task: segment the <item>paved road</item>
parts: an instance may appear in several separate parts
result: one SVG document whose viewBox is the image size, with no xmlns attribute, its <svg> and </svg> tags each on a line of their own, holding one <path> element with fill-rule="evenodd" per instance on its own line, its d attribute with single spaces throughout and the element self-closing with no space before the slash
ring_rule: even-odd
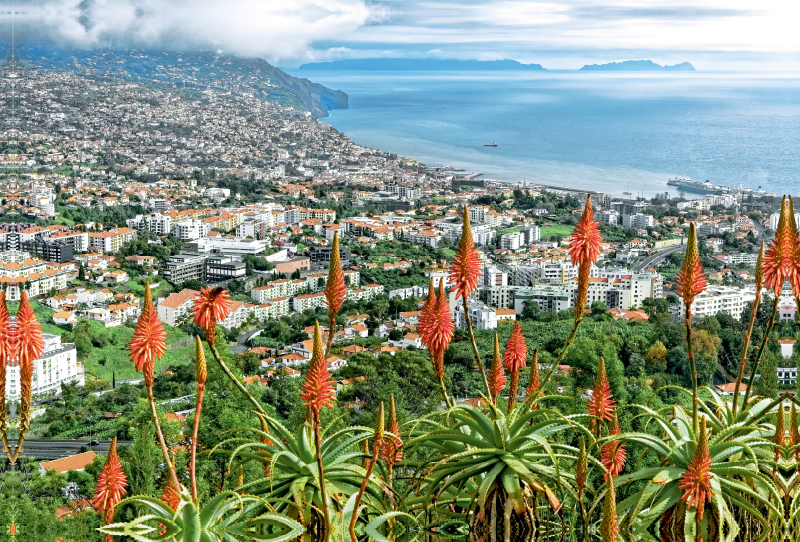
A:
<svg viewBox="0 0 800 542">
<path fill-rule="evenodd" d="M 237 340 L 235 345 L 229 345 L 229 350 L 236 354 L 242 354 L 246 352 L 249 348 L 247 345 L 247 341 L 252 337 L 257 334 L 261 332 L 264 328 L 258 328 L 253 330 L 246 332 L 239 336 Z"/>
<path fill-rule="evenodd" d="M 23 445 L 22 456 L 43 461 L 58 459 L 81 453 L 90 450 L 100 454 L 105 454 L 109 451 L 110 440 L 101 440 L 99 444 L 95 446 L 89 446 L 89 440 L 85 439 L 78 440 L 26 440 Z M 124 441 L 118 441 L 118 446 L 130 447 L 130 442 Z M 15 444 L 12 440 L 11 445 Z"/>
<path fill-rule="evenodd" d="M 649 256 L 640 263 L 635 264 L 633 270 L 635 272 L 640 272 L 645 269 L 658 265 L 672 253 L 680 251 L 685 251 L 685 245 L 676 245 L 674 246 L 666 247 L 658 252 Z"/>
</svg>

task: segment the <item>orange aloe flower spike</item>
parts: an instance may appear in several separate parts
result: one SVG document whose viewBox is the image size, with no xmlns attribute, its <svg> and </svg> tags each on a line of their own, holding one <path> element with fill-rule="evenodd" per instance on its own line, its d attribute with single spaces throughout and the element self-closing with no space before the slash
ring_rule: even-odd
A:
<svg viewBox="0 0 800 542">
<path fill-rule="evenodd" d="M 592 425 L 606 421 L 611 421 L 615 411 L 615 404 L 608 380 L 607 379 L 604 359 L 601 357 L 599 362 L 596 380 L 592 395 L 586 405 L 588 413 L 597 419 L 592 421 Z"/>
<path fill-rule="evenodd" d="M 453 336 L 455 327 L 444 286 L 444 280 L 440 280 L 436 306 L 431 318 L 433 327 L 431 330 L 431 342 L 434 346 L 435 350 L 443 354 L 448 348 Z"/>
<path fill-rule="evenodd" d="M 28 299 L 27 292 L 23 291 L 21 295 L 20 306 L 17 313 L 16 320 L 16 335 L 14 347 L 14 355 L 18 357 L 20 366 L 23 367 L 32 364 L 35 359 L 39 358 L 44 349 L 44 344 L 41 325 L 29 303 Z"/>
<path fill-rule="evenodd" d="M 105 464 L 98 477 L 94 496 L 91 502 L 94 507 L 103 518 L 106 524 L 110 524 L 113 519 L 114 509 L 126 493 L 127 479 L 120 461 L 117 454 L 116 445 L 117 440 L 115 436 L 111 443 Z"/>
<path fill-rule="evenodd" d="M 573 265 L 579 265 L 595 263 L 599 257 L 600 251 L 602 247 L 602 237 L 598 228 L 599 224 L 593 218 L 593 210 L 591 206 L 591 196 L 587 196 L 587 198 L 583 213 L 579 222 L 570 237 L 569 252 Z"/>
<path fill-rule="evenodd" d="M 795 249 L 791 246 L 792 240 L 792 227 L 787 220 L 788 206 L 786 196 L 783 196 L 780 215 L 774 238 L 768 245 L 764 255 L 763 262 L 764 286 L 779 295 L 787 276 L 786 271 L 786 264 L 791 261 Z"/>
<path fill-rule="evenodd" d="M 206 341 L 211 345 L 215 344 L 216 336 L 216 327 L 217 323 L 225 320 L 229 314 L 232 306 L 229 292 L 219 287 L 212 288 L 203 288 L 195 299 L 193 304 L 194 318 L 194 323 L 204 330 L 206 335 Z"/>
<path fill-rule="evenodd" d="M 704 416 L 700 422 L 700 427 L 696 449 L 693 456 L 681 478 L 679 488 L 685 491 L 681 498 L 685 502 L 687 507 L 696 507 L 698 520 L 702 521 L 706 502 L 710 502 L 714 494 L 711 484 L 711 479 L 715 476 L 711 472 L 711 459 L 709 449 L 708 435 L 706 429 L 706 420 Z"/>
<path fill-rule="evenodd" d="M 129 344 L 129 356 L 134 363 L 137 371 L 142 371 L 145 379 L 145 384 L 149 387 L 153 385 L 155 366 L 155 362 L 166 353 L 166 333 L 163 326 L 153 305 L 149 284 L 147 284 L 145 290 L 145 298 L 141 314 L 132 338 Z"/>
<path fill-rule="evenodd" d="M 419 315 L 418 319 L 417 330 L 423 344 L 427 346 L 429 334 L 431 330 L 431 327 L 428 320 L 437 302 L 436 290 L 433 284 L 433 280 L 431 277 L 429 285 L 428 294 Z"/>
<path fill-rule="evenodd" d="M 707 283 L 703 270 L 698 248 L 695 224 L 691 222 L 688 235 L 686 253 L 682 267 L 677 276 L 676 285 L 676 293 L 683 299 L 685 308 L 690 309 L 696 296 L 702 292 L 706 287 Z"/>
<path fill-rule="evenodd" d="M 176 487 L 171 477 L 168 477 L 166 484 L 162 492 L 161 501 L 173 510 L 177 511 L 177 509 L 180 504 L 181 499 L 180 495 L 181 489 L 180 487 Z"/>
<path fill-rule="evenodd" d="M 499 346 L 499 342 L 497 334 L 495 332 L 494 351 L 493 359 L 490 370 L 487 376 L 491 398 L 493 403 L 496 404 L 499 393 L 505 389 L 507 380 L 502 364 Z"/>
<path fill-rule="evenodd" d="M 315 420 L 318 419 L 323 406 L 332 407 L 332 403 L 335 399 L 335 384 L 331 379 L 331 375 L 324 355 L 319 321 L 315 323 L 312 358 L 303 384 L 300 389 L 304 405 L 310 408 Z"/>
<path fill-rule="evenodd" d="M 528 385 L 526 389 L 526 396 L 531 397 L 539 388 L 540 384 L 540 380 L 538 358 L 538 349 L 534 349 L 530 370 Z"/>
<path fill-rule="evenodd" d="M 625 445 L 618 440 L 612 440 L 603 446 L 601 453 L 601 462 L 613 478 L 617 477 L 624 467 L 627 455 L 625 449 Z M 616 413 L 614 413 L 610 423 L 608 432 L 609 436 L 620 434 L 620 429 Z M 604 477 L 608 476 L 604 472 Z"/>
<path fill-rule="evenodd" d="M 339 243 L 338 232 L 335 232 L 331 247 L 332 247 L 328 278 L 324 292 L 327 306 L 332 318 L 336 316 L 347 295 L 347 291 L 343 272 L 341 264 Z"/>
<path fill-rule="evenodd" d="M 463 296 L 467 298 L 470 294 L 478 285 L 478 278 L 482 273 L 480 258 L 477 250 L 475 247 L 472 235 L 469 214 L 466 205 L 463 206 L 463 219 L 461 240 L 452 264 L 449 270 L 449 282 L 455 284 L 456 294 L 456 300 Z"/>
<path fill-rule="evenodd" d="M 525 367 L 527 356 L 527 347 L 524 335 L 523 335 L 521 326 L 519 322 L 515 322 L 515 324 L 507 344 L 503 357 L 506 370 L 513 373 L 520 370 Z"/>
</svg>

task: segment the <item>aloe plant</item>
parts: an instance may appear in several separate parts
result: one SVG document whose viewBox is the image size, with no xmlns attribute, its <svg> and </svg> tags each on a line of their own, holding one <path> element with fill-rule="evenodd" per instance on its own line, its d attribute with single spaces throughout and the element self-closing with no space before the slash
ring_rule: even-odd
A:
<svg viewBox="0 0 800 542">
<path fill-rule="evenodd" d="M 139 542 L 185 541 L 208 542 L 224 541 L 229 542 L 284 542 L 296 539 L 305 532 L 305 527 L 300 523 L 284 515 L 276 513 L 265 500 L 252 496 L 243 496 L 231 491 L 226 491 L 218 494 L 203 506 L 195 505 L 187 491 L 183 490 L 177 510 L 171 508 L 160 500 L 146 496 L 136 496 L 121 501 L 120 505 L 130 504 L 136 506 L 141 513 L 136 519 L 126 523 L 110 524 L 98 530 L 110 536 L 128 536 Z"/>
<path fill-rule="evenodd" d="M 736 414 L 734 423 L 727 423 L 729 414 L 718 417 L 707 410 L 708 429 L 707 442 L 708 459 L 706 480 L 710 480 L 710 491 L 706 494 L 709 501 L 704 514 L 702 504 L 698 510 L 697 503 L 686 502 L 687 489 L 681 483 L 692 475 L 686 475 L 705 435 L 695 432 L 692 417 L 679 406 L 670 407 L 671 416 L 640 406 L 647 421 L 655 423 L 662 435 L 631 432 L 599 440 L 598 445 L 609 438 L 640 443 L 659 457 L 661 465 L 617 477 L 614 484 L 620 488 L 636 482 L 646 482 L 644 488 L 618 503 L 617 509 L 622 515 L 621 524 L 636 540 L 655 540 L 654 529 L 658 524 L 659 540 L 692 540 L 697 536 L 707 540 L 733 541 L 739 529 L 735 515 L 738 508 L 768 531 L 771 518 L 782 522 L 781 497 L 769 475 L 772 463 L 773 446 L 769 439 L 775 431 L 768 425 L 746 419 L 748 410 L 744 408 Z M 767 399 L 752 407 L 751 415 L 775 404 Z M 700 432 L 705 433 L 707 423 L 703 421 Z"/>
<path fill-rule="evenodd" d="M 421 467 L 427 473 L 422 482 L 424 496 L 419 504 L 424 509 L 438 502 L 455 503 L 467 510 L 466 517 L 470 518 L 470 533 L 474 539 L 503 540 L 506 534 L 514 533 L 512 539 L 528 539 L 538 524 L 535 509 L 536 498 L 541 496 L 555 514 L 561 517 L 562 503 L 557 494 L 560 489 L 575 497 L 575 475 L 560 466 L 562 462 L 575 462 L 577 452 L 573 447 L 555 443 L 553 438 L 556 433 L 567 430 L 578 431 L 590 437 L 588 430 L 574 419 L 546 409 L 531 410 L 528 404 L 520 404 L 507 415 L 501 409 L 490 403 L 486 410 L 460 405 L 449 410 L 445 422 L 433 423 L 433 428 L 407 442 L 407 448 L 426 448 L 434 453 Z M 452 515 L 442 509 L 443 516 Z"/>
</svg>

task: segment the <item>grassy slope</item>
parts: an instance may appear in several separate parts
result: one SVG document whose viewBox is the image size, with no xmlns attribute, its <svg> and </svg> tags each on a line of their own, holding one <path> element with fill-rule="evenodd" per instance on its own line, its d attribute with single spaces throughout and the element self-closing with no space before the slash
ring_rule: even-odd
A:
<svg viewBox="0 0 800 542">
<path fill-rule="evenodd" d="M 109 339 L 109 344 L 101 348 L 93 347 L 87 359 L 83 360 L 86 371 L 87 379 L 95 378 L 110 381 L 114 372 L 118 381 L 139 376 L 128 356 L 128 343 L 133 333 L 133 329 L 123 326 L 106 328 L 98 322 L 92 321 L 90 323 L 93 335 L 106 335 Z M 156 366 L 157 372 L 167 366 L 193 362 L 193 347 L 191 345 L 169 350 Z M 63 328 L 52 324 L 52 316 L 54 312 L 47 306 L 34 301 L 31 304 L 39 319 L 44 333 L 62 335 L 66 332 Z M 168 345 L 185 339 L 189 336 L 179 329 L 165 325 Z M 16 310 L 15 306 L 12 311 Z"/>
<path fill-rule="evenodd" d="M 565 237 L 569 235 L 573 232 L 573 227 L 566 225 L 555 225 L 551 226 L 545 226 L 541 227 L 541 239 L 547 239 L 551 236 L 556 235 L 561 237 Z"/>
</svg>

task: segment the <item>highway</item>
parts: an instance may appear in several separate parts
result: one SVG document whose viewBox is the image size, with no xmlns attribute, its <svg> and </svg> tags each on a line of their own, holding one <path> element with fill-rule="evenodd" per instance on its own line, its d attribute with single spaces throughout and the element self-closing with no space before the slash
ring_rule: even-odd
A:
<svg viewBox="0 0 800 542">
<path fill-rule="evenodd" d="M 647 257 L 641 262 L 634 265 L 633 271 L 638 273 L 650 267 L 658 265 L 672 253 L 685 250 L 685 245 L 677 245 L 673 246 L 667 247 Z"/>
<path fill-rule="evenodd" d="M 35 459 L 41 461 L 48 461 L 62 458 L 88 451 L 93 451 L 99 454 L 107 454 L 110 444 L 110 440 L 101 440 L 99 444 L 95 446 L 89 446 L 89 440 L 85 439 L 78 440 L 26 440 L 23 445 L 22 456 Z M 118 446 L 130 447 L 130 442 L 124 441 L 118 441 Z M 17 443 L 13 441 L 9 444 L 13 445 Z"/>
</svg>

